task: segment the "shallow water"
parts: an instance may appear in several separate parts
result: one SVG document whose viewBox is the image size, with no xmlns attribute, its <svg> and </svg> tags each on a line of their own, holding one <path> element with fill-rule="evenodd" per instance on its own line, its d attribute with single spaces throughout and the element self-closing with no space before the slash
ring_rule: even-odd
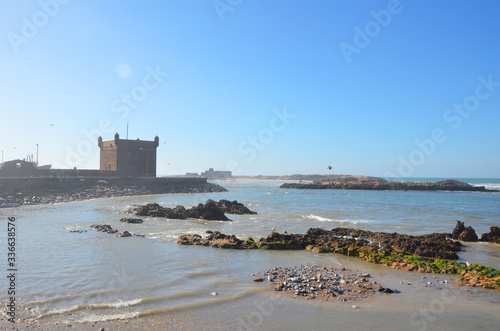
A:
<svg viewBox="0 0 500 331">
<path fill-rule="evenodd" d="M 495 329 L 500 309 L 500 292 L 451 285 L 435 286 L 433 276 L 402 272 L 337 255 L 305 252 L 235 251 L 176 245 L 177 236 L 188 233 L 204 234 L 207 229 L 256 239 L 268 235 L 275 226 L 278 232 L 303 233 L 310 227 L 334 228 L 343 226 L 371 230 L 419 234 L 433 232 L 451 232 L 458 219 L 475 228 L 478 234 L 489 231 L 489 226 L 500 225 L 500 193 L 301 190 L 281 190 L 278 182 L 219 182 L 230 192 L 205 194 L 189 194 L 124 197 L 51 205 L 28 206 L 0 210 L 0 218 L 16 216 L 18 265 L 17 282 L 20 317 L 48 322 L 84 322 L 154 316 L 158 314 L 184 316 L 200 326 L 209 324 L 226 328 L 279 329 L 287 328 L 326 329 L 335 326 L 347 329 L 422 329 L 436 326 L 447 329 Z M 345 266 L 371 273 L 375 280 L 385 286 L 399 289 L 402 293 L 395 295 L 380 295 L 357 304 L 359 309 L 351 308 L 352 304 L 333 302 L 325 304 L 289 297 L 269 290 L 268 285 L 252 282 L 252 273 L 262 272 L 275 266 L 301 265 Z M 145 218 L 144 224 L 126 224 L 118 221 L 130 205 L 154 202 L 171 207 L 181 204 L 188 207 L 209 199 L 238 199 L 259 215 L 230 216 L 234 222 L 210 222 L 199 220 L 168 220 Z M 500 244 L 470 243 L 460 255 L 461 260 L 479 263 L 500 269 Z M 147 237 L 121 238 L 92 230 L 89 226 L 96 223 L 109 224 L 117 230 L 143 234 Z M 0 240 L 0 247 L 6 247 L 6 232 Z M 412 286 L 400 284 L 404 280 L 412 281 Z M 87 230 L 82 233 L 71 233 L 70 230 Z M 7 296 L 4 290 L 1 299 L 6 300 Z M 432 287 L 424 287 L 430 280 Z"/>
</svg>

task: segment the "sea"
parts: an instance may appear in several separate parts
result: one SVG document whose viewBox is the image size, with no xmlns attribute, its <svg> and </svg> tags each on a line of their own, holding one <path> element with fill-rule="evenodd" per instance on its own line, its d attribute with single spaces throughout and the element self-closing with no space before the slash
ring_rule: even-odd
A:
<svg viewBox="0 0 500 331">
<path fill-rule="evenodd" d="M 456 285 L 457 276 L 424 274 L 405 272 L 343 256 L 331 254 L 317 254 L 306 251 L 225 250 L 196 246 L 181 246 L 176 243 L 178 237 L 185 234 L 204 234 L 209 230 L 257 239 L 267 236 L 274 228 L 277 232 L 302 233 L 313 227 L 328 229 L 343 227 L 417 235 L 438 232 L 452 232 L 458 219 L 473 227 L 478 235 L 489 231 L 490 226 L 500 226 L 500 193 L 336 190 L 305 190 L 281 189 L 281 181 L 215 181 L 229 190 L 221 193 L 171 194 L 108 198 L 74 202 L 0 209 L 2 264 L 0 283 L 3 320 L 7 320 L 6 305 L 12 296 L 8 294 L 9 281 L 7 217 L 15 217 L 15 298 L 17 306 L 16 321 L 61 324 L 90 323 L 106 321 L 158 318 L 171 322 L 171 329 L 274 330 L 367 330 L 457 330 L 499 330 L 500 291 Z M 397 294 L 379 294 L 360 302 L 321 301 L 309 300 L 273 291 L 268 282 L 258 283 L 252 280 L 273 267 L 287 267 L 301 265 L 317 265 L 348 268 L 371 275 L 380 285 L 399 290 Z M 197 220 L 173 220 L 145 217 L 143 224 L 128 224 L 119 221 L 132 206 L 156 202 L 166 207 L 181 205 L 188 207 L 203 203 L 208 199 L 238 200 L 259 214 L 253 215 L 229 215 L 231 222 Z M 500 245 L 488 243 L 466 243 L 459 259 L 500 269 Z M 108 224 L 116 229 L 142 235 L 124 238 L 92 230 L 91 224 Z M 500 189 L 500 179 L 457 179 L 492 189 Z M 406 178 L 405 181 L 439 181 L 439 178 Z"/>
</svg>

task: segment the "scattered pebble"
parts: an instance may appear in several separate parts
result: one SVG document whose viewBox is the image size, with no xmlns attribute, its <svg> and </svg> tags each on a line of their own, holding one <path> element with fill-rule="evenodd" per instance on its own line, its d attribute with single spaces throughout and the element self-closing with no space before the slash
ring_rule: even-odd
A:
<svg viewBox="0 0 500 331">
<path fill-rule="evenodd" d="M 325 267 L 320 265 L 306 266 L 301 265 L 292 267 L 276 267 L 264 272 L 270 285 L 274 290 L 291 294 L 295 297 L 304 297 L 308 300 L 317 299 L 322 299 L 325 301 L 335 298 L 340 302 L 358 301 L 368 297 L 374 295 L 381 286 L 374 281 L 369 281 L 370 275 L 365 273 L 359 273 L 343 267 L 341 268 Z M 253 281 L 260 281 L 264 281 L 264 278 L 257 278 Z"/>
</svg>

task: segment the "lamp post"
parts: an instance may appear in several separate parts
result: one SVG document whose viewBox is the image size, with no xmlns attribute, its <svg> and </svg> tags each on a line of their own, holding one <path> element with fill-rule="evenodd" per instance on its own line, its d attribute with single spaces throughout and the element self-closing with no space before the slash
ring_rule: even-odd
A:
<svg viewBox="0 0 500 331">
<path fill-rule="evenodd" d="M 1 151 L 2 155 L 2 165 L 4 162 L 4 151 Z"/>
<path fill-rule="evenodd" d="M 37 156 L 36 163 L 38 166 L 38 146 L 40 145 L 36 144 L 37 148 Z"/>
</svg>

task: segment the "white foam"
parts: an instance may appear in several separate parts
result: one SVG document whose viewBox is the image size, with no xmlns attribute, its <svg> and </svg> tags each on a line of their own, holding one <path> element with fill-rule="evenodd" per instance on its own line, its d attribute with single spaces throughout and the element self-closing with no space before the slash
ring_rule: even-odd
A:
<svg viewBox="0 0 500 331">
<path fill-rule="evenodd" d="M 347 219 L 343 219 L 337 220 L 339 219 L 333 219 L 320 216 L 311 214 L 306 217 L 312 219 L 322 222 L 336 222 L 341 223 L 360 224 L 371 223 L 371 221 L 365 220 Z"/>
<path fill-rule="evenodd" d="M 110 315 L 91 315 L 87 316 L 80 320 L 74 321 L 66 321 L 66 323 L 90 323 L 101 322 L 117 320 L 122 320 L 131 319 L 139 317 L 140 313 L 138 312 L 132 312 L 130 313 L 126 313 Z"/>
<path fill-rule="evenodd" d="M 500 184 L 496 183 L 481 183 L 477 184 L 475 183 L 471 185 L 478 186 L 483 186 L 487 189 L 500 190 Z"/>
<path fill-rule="evenodd" d="M 323 222 L 334 222 L 335 220 L 324 217 L 323 217 L 316 215 L 314 215 L 312 214 L 306 217 L 317 220 Z"/>
<path fill-rule="evenodd" d="M 133 299 L 135 300 L 124 301 L 120 301 L 115 303 L 111 303 L 108 305 L 110 309 L 111 308 L 124 308 L 136 305 L 142 302 L 142 299 Z"/>
</svg>

